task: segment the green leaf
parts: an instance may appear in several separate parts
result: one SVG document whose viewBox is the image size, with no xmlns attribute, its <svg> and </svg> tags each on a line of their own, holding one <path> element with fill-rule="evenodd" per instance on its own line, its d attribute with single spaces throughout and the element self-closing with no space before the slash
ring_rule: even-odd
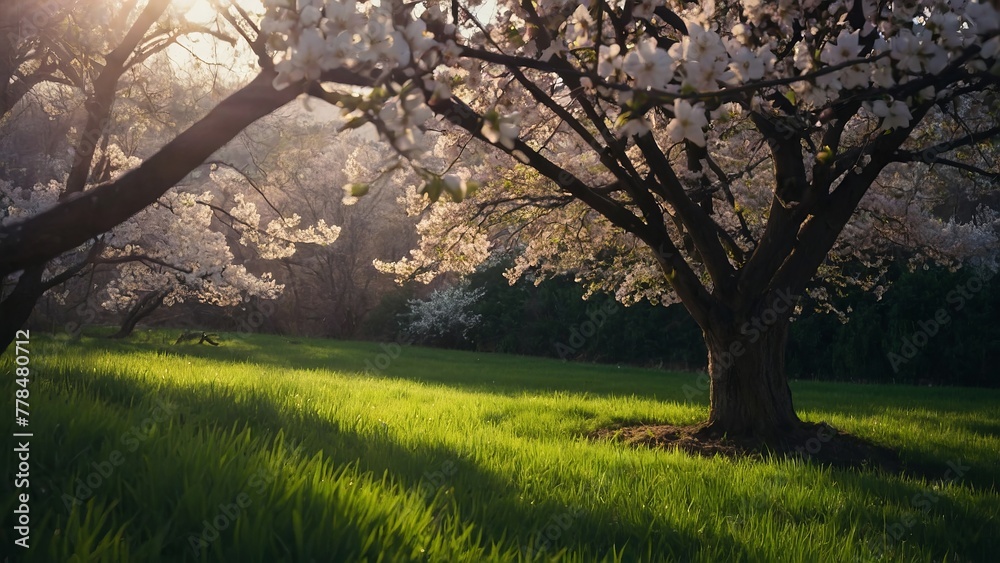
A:
<svg viewBox="0 0 1000 563">
<path fill-rule="evenodd" d="M 361 197 L 367 194 L 370 189 L 370 185 L 366 183 L 352 183 L 344 186 L 344 190 L 352 197 Z"/>
</svg>

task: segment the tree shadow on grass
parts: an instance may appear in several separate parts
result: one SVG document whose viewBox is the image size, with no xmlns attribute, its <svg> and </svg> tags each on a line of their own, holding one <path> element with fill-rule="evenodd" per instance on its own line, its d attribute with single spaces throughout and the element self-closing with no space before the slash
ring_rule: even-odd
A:
<svg viewBox="0 0 1000 563">
<path fill-rule="evenodd" d="M 63 374 L 62 384 L 122 412 L 147 410 L 158 398 L 178 407 L 165 432 L 231 430 L 234 434 L 247 427 L 253 435 L 266 436 L 269 444 L 280 431 L 288 448 L 296 448 L 305 460 L 320 452 L 336 466 L 353 466 L 373 476 L 385 475 L 402 489 L 414 491 L 430 504 L 450 495 L 451 508 L 462 522 L 474 524 L 481 535 L 477 544 L 487 551 L 493 543 L 551 553 L 584 545 L 595 558 L 627 545 L 626 560 L 645 558 L 648 544 L 654 557 L 670 560 L 695 560 L 703 545 L 712 545 L 735 560 L 765 560 L 760 546 L 748 545 L 728 531 L 651 530 L 643 523 L 621 523 L 611 508 L 580 498 L 582 508 L 549 498 L 524 499 L 518 476 L 501 475 L 488 470 L 475 461 L 443 446 L 404 447 L 387 434 L 349 427 L 310 412 L 294 411 L 259 391 L 210 386 L 195 388 L 166 385 L 107 375 Z M 999 548 L 994 538 L 969 547 L 964 539 L 948 536 L 956 529 L 979 530 L 980 537 L 1000 538 L 997 521 L 981 521 L 977 514 L 942 494 L 923 512 L 924 503 L 912 500 L 928 489 L 909 481 L 889 480 L 875 473 L 834 472 L 835 481 L 844 494 L 845 506 L 834 512 L 844 528 L 860 524 L 866 540 L 889 554 L 901 544 L 896 535 L 920 551 L 939 559 L 957 552 L 974 560 L 985 560 Z M 333 534 L 336 551 L 319 538 L 308 553 L 295 552 L 296 539 L 287 505 L 263 502 L 255 506 L 281 517 L 273 533 L 271 552 L 258 554 L 260 560 L 326 561 L 378 556 L 379 544 L 362 549 L 372 532 L 342 513 L 334 531 L 322 522 L 305 521 L 306 528 L 317 534 Z M 165 510 L 158 492 L 129 500 L 118 488 L 119 495 L 105 500 L 122 502 L 117 509 L 122 519 L 145 524 L 143 531 L 164 528 L 162 560 L 190 560 L 187 542 L 192 531 L 200 530 L 201 519 L 213 517 L 213 512 L 180 518 Z M 214 499 L 207 505 L 231 501 L 244 484 L 205 479 L 200 461 L 180 455 L 147 461 L 158 469 L 158 485 L 167 496 L 177 489 Z M 802 506 L 774 511 L 774 491 L 761 490 L 733 506 L 732 515 L 741 516 L 741 506 L 754 507 L 746 515 L 770 514 L 777 523 L 794 524 L 830 517 L 830 507 Z M 332 501 L 318 491 L 307 489 L 305 503 L 317 514 Z M 899 522 L 882 520 L 880 505 L 898 506 Z M 230 559 L 239 551 L 220 540 L 212 553 Z M 722 493 L 732 485 L 722 474 L 709 487 Z M 140 535 L 131 541 L 156 541 Z M 87 466 L 91 459 L 74 462 Z M 207 443 L 195 442 L 204 450 Z"/>
<path fill-rule="evenodd" d="M 195 357 L 214 361 L 243 362 L 282 369 L 328 370 L 347 375 L 368 376 L 444 385 L 462 390 L 516 396 L 528 391 L 583 393 L 593 396 L 614 396 L 633 395 L 637 397 L 687 403 L 683 387 L 693 382 L 698 374 L 598 364 L 568 363 L 556 359 L 437 349 L 388 343 L 352 342 L 256 335 L 240 336 L 222 333 L 222 345 L 218 347 L 190 344 L 175 345 L 154 341 L 114 341 L 95 339 L 86 343 L 89 348 L 145 353 L 154 352 L 173 357 Z"/>
<path fill-rule="evenodd" d="M 628 368 L 625 380 L 618 376 L 623 371 L 613 366 L 562 363 L 556 360 L 450 351 L 386 344 L 289 338 L 270 336 L 223 334 L 224 344 L 220 347 L 189 345 L 158 345 L 151 341 L 115 342 L 100 340 L 93 342 L 99 347 L 148 353 L 152 344 L 158 353 L 173 357 L 196 357 L 214 361 L 247 362 L 282 369 L 319 369 L 336 371 L 342 374 L 410 381 L 445 386 L 465 391 L 514 396 L 535 392 L 540 393 L 567 392 L 599 397 L 631 395 L 649 399 L 707 406 L 708 394 L 697 375 Z M 851 417 L 877 416 L 888 408 L 921 407 L 927 411 L 920 415 L 922 424 L 934 424 L 936 420 L 945 420 L 966 430 L 997 436 L 997 425 L 971 420 L 971 411 L 961 411 L 954 400 L 942 402 L 931 392 L 917 388 L 847 384 L 835 386 L 823 382 L 792 384 L 803 389 L 795 393 L 797 405 Z M 914 474 L 933 475 L 943 473 L 952 459 L 938 459 L 942 451 L 952 458 L 959 458 L 965 445 L 933 442 L 926 439 L 904 445 L 898 452 Z M 1000 481 L 1000 467 L 969 477 L 977 487 L 995 487 Z M 967 454 L 979 467 L 995 453 L 977 451 Z M 960 398 L 980 390 L 951 390 Z M 647 424 L 676 422 L 649 420 Z"/>
<path fill-rule="evenodd" d="M 232 362 L 244 362 L 283 369 L 311 369 L 336 371 L 344 375 L 354 374 L 443 385 L 457 389 L 517 396 L 527 391 L 585 393 L 591 396 L 632 396 L 683 404 L 708 405 L 708 378 L 703 372 L 679 372 L 601 364 L 567 363 L 558 359 L 437 349 L 394 344 L 222 333 L 223 345 L 218 348 L 191 344 L 173 345 L 155 339 L 153 333 L 144 340 L 116 341 L 97 339 L 86 342 L 90 347 L 146 353 L 152 351 L 174 357 L 194 357 Z M 833 405 L 837 412 L 848 416 L 863 417 L 880 415 L 887 408 L 940 407 L 942 398 L 936 390 L 903 385 L 836 383 L 793 380 L 792 387 L 797 408 L 827 410 Z M 963 413 L 961 397 L 994 394 L 1000 399 L 998 390 L 962 388 L 947 388 L 949 396 L 958 393 L 962 396 L 947 403 L 957 413 Z"/>
<path fill-rule="evenodd" d="M 948 468 L 941 472 L 925 474 L 926 484 L 910 480 L 883 480 L 870 478 L 866 475 L 841 475 L 838 484 L 850 491 L 854 500 L 851 513 L 861 515 L 862 531 L 871 551 L 882 560 L 898 560 L 905 548 L 913 548 L 931 561 L 992 561 L 1000 547 L 1000 521 L 996 517 L 996 509 L 982 511 L 983 505 L 990 501 L 981 501 L 978 507 L 964 504 L 955 498 L 971 481 L 977 468 L 965 466 L 963 474 Z M 1000 502 L 995 493 L 980 491 L 981 495 L 994 496 L 994 508 Z M 876 508 L 891 507 L 890 514 L 883 517 Z M 870 502 L 858 502 L 866 498 Z M 877 510 L 865 510 L 870 507 Z"/>
<path fill-rule="evenodd" d="M 67 382 L 70 386 L 122 413 L 134 408 L 144 412 L 154 401 L 166 402 L 177 410 L 164 432 L 180 432 L 184 427 L 205 432 L 214 429 L 238 434 L 245 429 L 272 442 L 279 432 L 286 438 L 284 444 L 306 460 L 320 452 L 336 466 L 352 466 L 373 476 L 387 475 L 392 483 L 422 496 L 426 503 L 439 502 L 441 495 L 454 497 L 451 505 L 461 521 L 473 524 L 481 535 L 477 544 L 486 551 L 495 543 L 541 556 L 582 545 L 595 557 L 626 545 L 642 551 L 647 541 L 683 560 L 694 558 L 702 542 L 710 542 L 735 555 L 747 555 L 748 548 L 730 536 L 698 536 L 673 530 L 651 539 L 645 526 L 621 527 L 610 526 L 616 515 L 600 508 L 568 505 L 551 498 L 524 500 L 516 479 L 486 470 L 473 460 L 441 446 L 403 447 L 386 434 L 366 434 L 308 412 L 289 412 L 262 393 L 221 387 L 193 388 L 143 382 L 117 376 L 88 374 L 86 378 Z M 207 468 L 185 449 L 169 459 L 148 460 L 147 471 L 157 471 L 160 492 L 148 491 L 150 498 L 123 496 L 105 499 L 118 504 L 119 521 L 145 522 L 145 530 L 161 529 L 162 560 L 187 560 L 193 557 L 188 545 L 190 533 L 201 529 L 200 518 L 211 519 L 215 514 L 173 516 L 162 505 L 176 503 L 177 495 L 194 495 L 214 499 L 208 505 L 231 503 L 245 484 L 212 481 L 226 472 L 203 474 Z M 338 555 L 318 549 L 310 554 L 288 551 L 260 555 L 261 560 L 328 561 L 378 556 L 378 545 L 362 553 L 372 531 L 358 527 L 348 515 L 336 523 L 337 545 L 348 547 Z M 275 546 L 296 546 L 295 532 L 288 521 L 279 526 Z M 101 489 L 102 496 L 128 489 L 127 475 L 119 487 Z M 305 501 L 312 506 L 331 502 L 319 494 Z M 305 523 L 316 532 L 330 533 L 320 522 Z M 264 510 L 285 514 L 288 507 L 262 506 Z M 232 555 L 218 542 L 211 549 Z M 85 456 L 76 462 L 89 468 L 90 459 Z M 138 543 L 152 538 L 132 537 Z"/>
</svg>

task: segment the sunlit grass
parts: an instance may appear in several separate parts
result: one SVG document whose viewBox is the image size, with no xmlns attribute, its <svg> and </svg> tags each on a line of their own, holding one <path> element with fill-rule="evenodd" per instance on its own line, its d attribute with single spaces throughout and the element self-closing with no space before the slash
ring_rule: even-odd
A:
<svg viewBox="0 0 1000 563">
<path fill-rule="evenodd" d="M 516 561 L 520 560 L 835 561 L 990 561 L 1000 547 L 997 453 L 1000 449 L 1000 392 L 983 390 L 869 386 L 803 382 L 793 385 L 798 408 L 808 420 L 826 420 L 843 429 L 899 449 L 905 460 L 924 469 L 925 477 L 831 470 L 800 461 L 708 459 L 588 441 L 585 433 L 618 422 L 692 423 L 706 416 L 707 393 L 697 390 L 696 375 L 405 347 L 399 350 L 372 344 L 257 336 L 225 340 L 223 347 L 172 345 L 168 333 L 146 333 L 130 344 L 88 338 L 78 343 L 35 338 L 32 351 L 32 546 L 26 561 L 64 561 L 77 554 L 80 561 Z M 949 462 L 969 468 L 961 478 L 944 482 Z M 8 479 L 1 509 L 10 515 L 15 505 Z M 0 373 L 12 373 L 10 354 L 0 359 Z M 13 395 L 12 377 L 3 378 L 5 395 Z M 9 526 L 2 532 L 5 549 L 13 542 Z"/>
</svg>

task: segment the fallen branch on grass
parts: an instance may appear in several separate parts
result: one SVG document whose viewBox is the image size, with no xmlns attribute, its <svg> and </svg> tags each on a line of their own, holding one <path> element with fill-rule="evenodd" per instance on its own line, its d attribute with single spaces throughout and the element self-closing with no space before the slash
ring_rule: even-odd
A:
<svg viewBox="0 0 1000 563">
<path fill-rule="evenodd" d="M 175 346 L 183 342 L 191 341 L 198 339 L 197 344 L 207 343 L 214 346 L 218 346 L 221 344 L 215 339 L 219 338 L 218 334 L 202 332 L 183 332 L 175 342 Z"/>
</svg>

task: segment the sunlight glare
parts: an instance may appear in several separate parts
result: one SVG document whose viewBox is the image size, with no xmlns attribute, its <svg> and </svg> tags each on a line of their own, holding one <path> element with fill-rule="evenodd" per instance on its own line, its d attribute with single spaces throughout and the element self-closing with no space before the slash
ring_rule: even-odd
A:
<svg viewBox="0 0 1000 563">
<path fill-rule="evenodd" d="M 238 40 L 232 45 L 218 37 L 203 33 L 193 33 L 181 38 L 167 50 L 168 58 L 178 67 L 193 71 L 211 64 L 215 72 L 220 72 L 238 81 L 254 74 L 259 70 L 255 62 L 255 58 L 245 44 Z M 261 0 L 174 0 L 172 7 L 176 14 L 197 26 L 215 29 L 217 22 L 224 34 L 235 39 L 239 37 L 219 14 L 215 5 L 220 4 L 223 10 L 232 5 L 238 6 L 252 18 L 264 12 Z"/>
<path fill-rule="evenodd" d="M 208 0 L 176 0 L 175 5 L 178 12 L 185 14 L 187 19 L 193 23 L 200 24 L 206 24 L 212 22 L 218 15 L 216 10 Z"/>
</svg>

